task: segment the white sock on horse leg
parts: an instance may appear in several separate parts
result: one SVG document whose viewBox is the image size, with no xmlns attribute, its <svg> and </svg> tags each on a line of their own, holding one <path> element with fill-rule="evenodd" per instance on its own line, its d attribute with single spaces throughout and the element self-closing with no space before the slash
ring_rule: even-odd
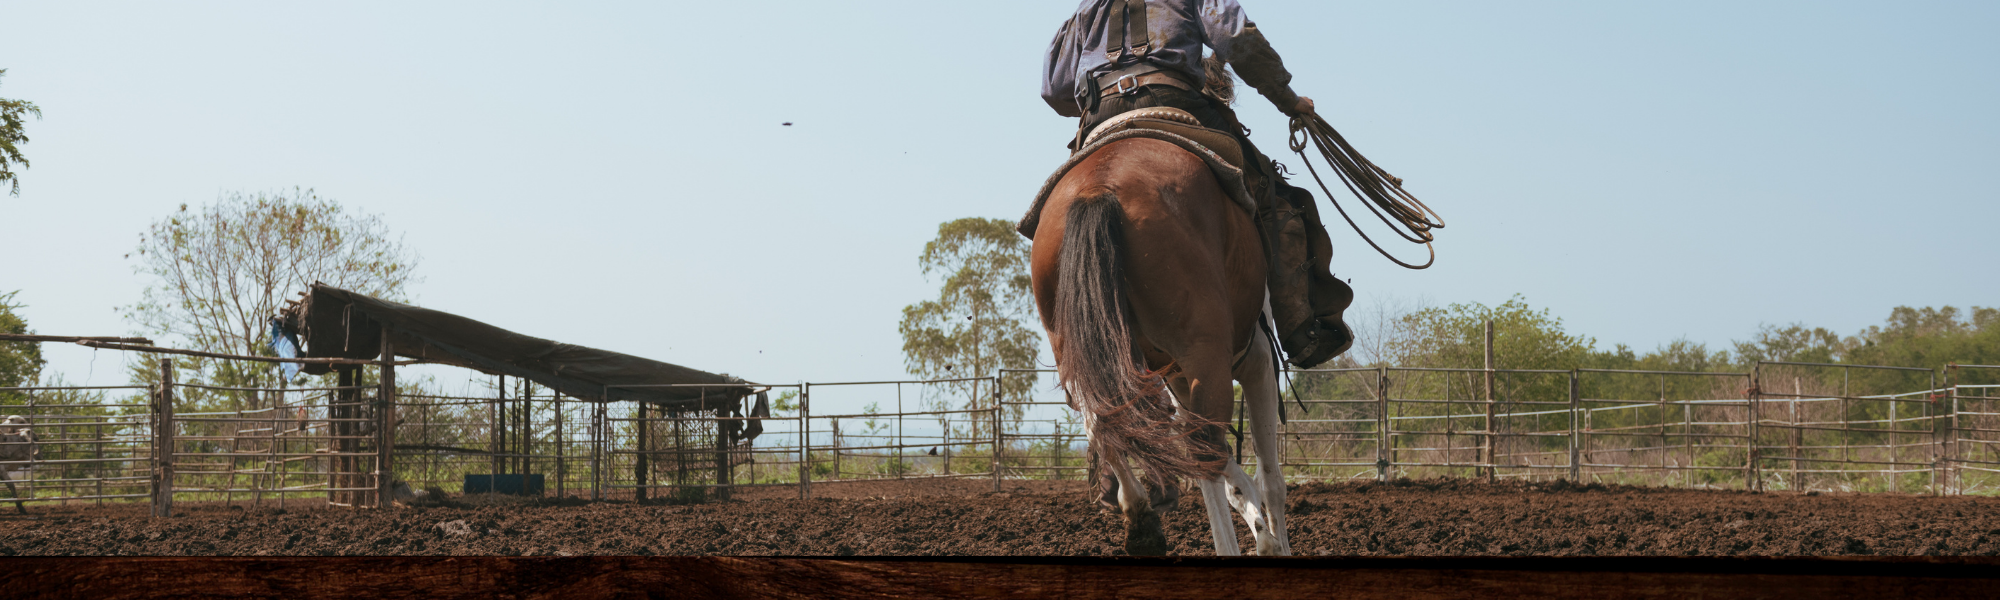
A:
<svg viewBox="0 0 2000 600">
<path fill-rule="evenodd" d="M 1227 484 L 1220 478 L 1195 481 L 1202 492 L 1204 506 L 1209 518 L 1216 554 L 1220 556 L 1241 556 L 1241 551 L 1230 511 L 1231 504 L 1227 490 Z"/>
<path fill-rule="evenodd" d="M 1256 549 L 1260 555 L 1278 553 L 1284 550 L 1277 543 L 1260 486 L 1236 463 L 1232 462 L 1226 466 L 1223 476 L 1233 506 L 1241 513 L 1252 532 Z"/>
</svg>

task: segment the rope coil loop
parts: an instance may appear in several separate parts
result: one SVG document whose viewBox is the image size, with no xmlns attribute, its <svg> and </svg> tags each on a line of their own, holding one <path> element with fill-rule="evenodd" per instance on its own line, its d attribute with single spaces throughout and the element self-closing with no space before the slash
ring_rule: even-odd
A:
<svg viewBox="0 0 2000 600">
<path fill-rule="evenodd" d="M 1435 256 L 1433 229 L 1442 229 L 1445 225 L 1440 215 L 1401 187 L 1403 180 L 1392 175 L 1360 154 L 1324 119 L 1313 113 L 1305 113 L 1291 118 L 1289 144 L 1291 150 L 1300 155 L 1308 170 L 1330 201 L 1355 231 L 1379 253 L 1398 265 L 1411 269 L 1424 269 L 1434 264 Z M 1406 241 L 1425 245 L 1430 258 L 1419 266 L 1404 262 L 1388 252 L 1363 232 L 1324 183 L 1306 152 L 1308 143 L 1316 148 L 1355 197 L 1363 200 L 1362 204 Z"/>
</svg>

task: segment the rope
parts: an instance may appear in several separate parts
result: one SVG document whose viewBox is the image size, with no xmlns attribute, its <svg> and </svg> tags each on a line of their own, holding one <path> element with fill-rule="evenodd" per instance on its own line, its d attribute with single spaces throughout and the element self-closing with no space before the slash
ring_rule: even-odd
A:
<svg viewBox="0 0 2000 600">
<path fill-rule="evenodd" d="M 1308 113 L 1290 119 L 1290 149 L 1300 155 L 1312 177 L 1350 226 L 1379 253 L 1398 265 L 1411 269 L 1426 269 L 1435 262 L 1434 236 L 1431 230 L 1445 227 L 1440 215 L 1401 187 L 1403 180 L 1390 174 L 1361 155 L 1329 124 L 1316 114 Z M 1395 257 L 1370 238 L 1343 208 L 1318 174 L 1305 150 L 1308 143 L 1316 147 L 1353 195 L 1364 200 L 1362 204 L 1405 240 L 1425 245 L 1430 258 L 1420 265 L 1413 265 Z"/>
</svg>

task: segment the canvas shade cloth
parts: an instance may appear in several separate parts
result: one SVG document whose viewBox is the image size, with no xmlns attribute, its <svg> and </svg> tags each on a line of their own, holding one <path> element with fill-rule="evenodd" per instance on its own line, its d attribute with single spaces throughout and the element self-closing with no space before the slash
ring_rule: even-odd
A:
<svg viewBox="0 0 2000 600">
<path fill-rule="evenodd" d="M 721 409 L 741 416 L 739 400 L 756 392 L 756 385 L 741 379 L 620 353 L 553 341 L 522 334 L 458 315 L 381 299 L 315 282 L 304 300 L 287 308 L 280 318 L 281 327 L 300 336 L 306 358 L 377 359 L 385 325 L 390 332 L 396 356 L 527 379 L 571 397 L 589 401 L 620 400 L 646 401 L 672 410 Z M 626 389 L 606 386 L 657 384 L 743 384 L 736 387 Z M 306 365 L 307 373 L 324 374 L 331 370 L 327 364 Z"/>
</svg>

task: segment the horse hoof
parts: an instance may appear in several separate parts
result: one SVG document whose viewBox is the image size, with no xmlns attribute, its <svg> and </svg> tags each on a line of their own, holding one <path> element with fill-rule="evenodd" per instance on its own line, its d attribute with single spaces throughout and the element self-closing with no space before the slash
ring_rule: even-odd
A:
<svg viewBox="0 0 2000 600">
<path fill-rule="evenodd" d="M 1126 543 L 1126 554 L 1133 556 L 1161 556 L 1167 554 L 1167 542 L 1158 514 L 1149 512 L 1135 518 L 1128 516 L 1128 535 Z"/>
</svg>

